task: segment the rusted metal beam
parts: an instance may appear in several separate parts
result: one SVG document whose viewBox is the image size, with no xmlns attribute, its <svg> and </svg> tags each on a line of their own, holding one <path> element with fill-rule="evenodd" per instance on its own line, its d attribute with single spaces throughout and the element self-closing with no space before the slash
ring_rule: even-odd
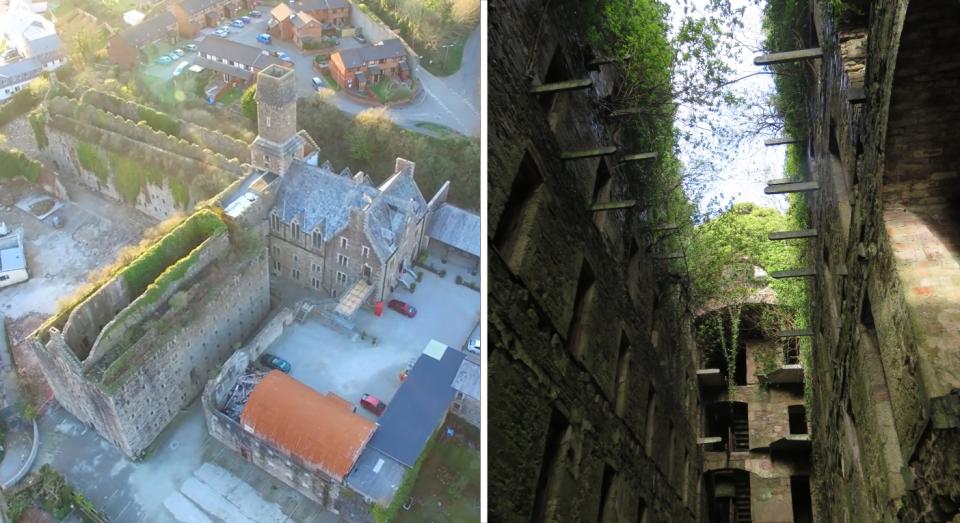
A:
<svg viewBox="0 0 960 523">
<path fill-rule="evenodd" d="M 637 200 L 625 200 L 623 201 L 609 202 L 592 205 L 589 210 L 592 212 L 599 212 L 622 209 L 635 207 Z"/>
<path fill-rule="evenodd" d="M 594 82 L 590 79 L 578 79 L 544 84 L 531 87 L 530 94 L 544 94 L 560 92 L 581 89 L 591 87 Z"/>
<path fill-rule="evenodd" d="M 783 330 L 778 333 L 778 337 L 782 338 L 797 337 L 812 337 L 814 334 L 813 330 L 809 329 L 803 329 L 799 330 Z"/>
<path fill-rule="evenodd" d="M 774 146 L 792 144 L 802 143 L 806 141 L 805 139 L 789 137 L 777 137 L 779 138 L 768 139 L 764 141 L 764 146 Z"/>
<path fill-rule="evenodd" d="M 652 159 L 656 159 L 659 153 L 651 152 L 646 153 L 642 153 L 629 155 L 623 157 L 621 161 L 623 162 L 638 161 Z"/>
<path fill-rule="evenodd" d="M 805 49 L 775 53 L 759 56 L 754 59 L 754 64 L 759 66 L 793 62 L 820 58 L 824 55 L 822 49 L 818 47 Z"/>
<path fill-rule="evenodd" d="M 779 194 L 814 191 L 818 190 L 820 185 L 815 181 L 808 181 L 806 182 L 782 183 L 779 184 L 769 185 L 764 189 L 765 194 Z"/>
<path fill-rule="evenodd" d="M 781 271 L 774 271 L 770 273 L 771 277 L 776 279 L 805 277 L 814 276 L 816 275 L 816 271 L 814 267 L 807 267 L 803 268 Z"/>
<path fill-rule="evenodd" d="M 591 158 L 610 155 L 615 153 L 618 149 L 614 146 L 607 146 L 589 150 L 573 151 L 561 152 L 560 159 L 563 160 L 574 160 Z"/>
<path fill-rule="evenodd" d="M 772 241 L 783 240 L 809 238 L 816 238 L 818 233 L 816 229 L 803 229 L 805 230 L 786 231 L 772 232 L 768 234 L 768 239 Z"/>
</svg>

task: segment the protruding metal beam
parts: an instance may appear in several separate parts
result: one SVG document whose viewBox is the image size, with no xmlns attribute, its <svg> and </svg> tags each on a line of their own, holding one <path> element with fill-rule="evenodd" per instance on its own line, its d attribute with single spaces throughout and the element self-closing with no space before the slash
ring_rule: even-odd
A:
<svg viewBox="0 0 960 523">
<path fill-rule="evenodd" d="M 563 160 L 574 160 L 591 158 L 610 155 L 617 152 L 617 148 L 614 146 L 607 146 L 589 150 L 573 151 L 561 152 L 560 159 Z"/>
<path fill-rule="evenodd" d="M 764 146 L 774 146 L 792 144 L 802 143 L 806 141 L 805 139 L 788 137 L 777 137 L 779 138 L 768 139 L 764 141 Z"/>
<path fill-rule="evenodd" d="M 593 82 L 590 78 L 586 79 L 580 79 L 549 83 L 534 86 L 529 90 L 530 94 L 545 94 L 587 88 L 592 86 Z"/>
<path fill-rule="evenodd" d="M 703 445 L 719 443 L 723 440 L 721 437 L 702 437 L 697 439 L 698 445 Z"/>
<path fill-rule="evenodd" d="M 769 185 L 764 189 L 765 194 L 779 194 L 815 191 L 819 189 L 819 184 L 815 181 L 808 181 L 806 182 L 783 183 L 779 184 Z"/>
<path fill-rule="evenodd" d="M 814 276 L 816 275 L 816 271 L 814 267 L 808 267 L 804 268 L 782 271 L 774 271 L 770 273 L 771 277 L 776 279 L 805 277 Z"/>
<path fill-rule="evenodd" d="M 788 178 L 781 178 L 779 179 L 772 179 L 767 181 L 768 185 L 775 185 L 798 182 L 795 180 Z"/>
<path fill-rule="evenodd" d="M 606 65 L 618 62 L 629 62 L 632 58 L 632 56 L 628 54 L 622 58 L 612 57 L 602 57 L 596 58 L 587 63 L 586 67 L 591 70 L 596 70 L 602 65 Z"/>
<path fill-rule="evenodd" d="M 799 337 L 811 337 L 815 334 L 812 329 L 801 329 L 799 330 L 783 330 L 778 333 L 778 337 L 782 338 Z"/>
<path fill-rule="evenodd" d="M 651 159 L 655 159 L 658 157 L 658 153 L 654 152 L 650 152 L 646 153 L 642 153 L 629 155 L 623 157 L 621 161 L 623 162 L 638 161 Z"/>
<path fill-rule="evenodd" d="M 590 207 L 590 212 L 598 212 L 630 208 L 634 207 L 637 203 L 636 200 L 625 200 L 623 201 L 611 202 L 596 204 Z"/>
<path fill-rule="evenodd" d="M 768 234 L 768 239 L 772 241 L 781 240 L 812 238 L 816 238 L 818 233 L 816 229 L 803 229 L 805 230 L 786 231 L 772 232 Z"/>
<path fill-rule="evenodd" d="M 865 87 L 850 87 L 847 91 L 847 99 L 848 103 L 853 104 L 860 104 L 865 103 L 866 99 Z"/>
<path fill-rule="evenodd" d="M 622 109 L 611 111 L 610 116 L 613 117 L 617 117 L 626 116 L 630 115 L 643 113 L 649 110 L 648 108 L 634 107 L 636 108 L 632 108 Z"/>
<path fill-rule="evenodd" d="M 759 56 L 754 59 L 754 64 L 760 66 L 765 65 L 769 65 L 799 61 L 821 58 L 823 56 L 823 52 L 821 48 L 809 48 L 803 49 L 769 54 Z"/>
<path fill-rule="evenodd" d="M 652 257 L 655 260 L 666 260 L 681 259 L 685 257 L 685 254 L 681 252 L 672 253 L 661 255 L 656 255 Z"/>
<path fill-rule="evenodd" d="M 652 224 L 646 227 L 642 227 L 643 230 L 654 231 L 662 231 L 675 230 L 679 228 L 678 225 L 669 223 L 664 223 L 662 224 Z"/>
</svg>

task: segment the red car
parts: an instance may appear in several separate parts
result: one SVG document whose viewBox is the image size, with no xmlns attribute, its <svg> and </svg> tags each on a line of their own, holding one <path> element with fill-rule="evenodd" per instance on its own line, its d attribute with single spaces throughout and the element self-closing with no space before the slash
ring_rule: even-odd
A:
<svg viewBox="0 0 960 523">
<path fill-rule="evenodd" d="M 389 308 L 394 310 L 411 318 L 415 317 L 417 313 L 416 308 L 410 305 L 405 302 L 398 300 L 390 300 L 388 304 Z"/>
<path fill-rule="evenodd" d="M 378 416 L 380 416 L 384 411 L 387 405 L 376 397 L 365 393 L 361 398 L 360 403 L 362 407 Z"/>
</svg>

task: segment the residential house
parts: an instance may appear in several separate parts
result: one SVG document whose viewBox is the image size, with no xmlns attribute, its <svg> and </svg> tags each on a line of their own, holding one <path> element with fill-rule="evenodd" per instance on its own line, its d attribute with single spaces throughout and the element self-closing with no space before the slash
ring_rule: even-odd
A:
<svg viewBox="0 0 960 523">
<path fill-rule="evenodd" d="M 208 36 L 199 44 L 195 64 L 217 72 L 220 76 L 221 81 L 228 86 L 246 87 L 256 78 L 256 73 L 272 65 L 283 65 L 282 61 L 258 47 L 252 46 L 215 36 Z"/>
<path fill-rule="evenodd" d="M 295 3 L 297 10 L 305 12 L 323 24 L 326 28 L 333 27 L 338 29 L 343 27 L 349 25 L 351 5 L 347 0 L 302 0 Z"/>
<path fill-rule="evenodd" d="M 0 237 L 0 288 L 15 284 L 20 282 L 25 281 L 29 278 L 22 239 L 23 231 L 19 230 L 17 231 Z"/>
<path fill-rule="evenodd" d="M 304 49 L 306 43 L 309 48 L 309 43 L 319 43 L 323 36 L 323 24 L 308 13 L 303 11 L 295 11 L 286 4 L 281 3 L 271 10 L 271 17 L 268 32 L 279 40 L 290 41 L 296 44 L 300 49 Z"/>
<path fill-rule="evenodd" d="M 183 0 L 180 2 L 174 3 L 168 6 L 169 11 L 176 17 L 177 25 L 180 35 L 186 38 L 194 38 L 200 30 L 206 27 L 214 27 L 220 24 L 222 19 L 226 18 L 228 20 L 235 17 L 240 7 L 249 7 L 249 0 L 243 0 L 243 6 L 239 0 Z"/>
<path fill-rule="evenodd" d="M 480 376 L 479 357 L 468 355 L 462 362 L 455 376 L 451 385 L 456 391 L 453 400 L 450 405 L 450 412 L 478 428 L 481 422 L 480 383 Z"/>
<path fill-rule="evenodd" d="M 177 20 L 170 12 L 162 12 L 112 36 L 107 43 L 107 50 L 110 61 L 128 69 L 133 69 L 137 64 L 147 60 L 147 54 L 146 50 L 149 46 L 162 42 L 175 43 L 177 31 Z"/>
<path fill-rule="evenodd" d="M 62 42 L 56 31 L 54 23 L 31 10 L 28 5 L 14 3 L 7 12 L 3 25 L 3 32 L 9 46 L 17 51 L 21 58 L 37 60 L 45 70 L 53 70 L 64 64 L 66 60 L 62 47 Z"/>
<path fill-rule="evenodd" d="M 446 201 L 450 187 L 444 184 L 433 199 L 428 203 L 428 225 L 425 236 L 424 246 L 444 260 L 452 258 L 458 258 L 478 269 L 480 260 L 481 217 L 477 214 L 454 206 Z"/>
<path fill-rule="evenodd" d="M 31 81 L 43 73 L 43 68 L 40 62 L 35 59 L 25 59 L 11 63 L 0 65 L 0 101 L 6 100 L 21 90 L 26 88 Z"/>
<path fill-rule="evenodd" d="M 368 85 L 379 83 L 384 78 L 397 78 L 401 80 L 406 80 L 410 78 L 410 69 L 407 60 L 407 51 L 400 39 L 391 39 L 380 42 L 375 45 L 341 50 L 331 55 L 329 69 L 332 76 L 342 88 L 361 93 L 366 93 Z"/>
</svg>

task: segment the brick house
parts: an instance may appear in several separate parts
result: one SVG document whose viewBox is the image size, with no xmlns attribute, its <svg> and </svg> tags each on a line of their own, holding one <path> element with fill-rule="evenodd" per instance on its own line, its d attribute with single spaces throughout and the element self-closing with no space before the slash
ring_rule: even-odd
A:
<svg viewBox="0 0 960 523">
<path fill-rule="evenodd" d="M 351 4 L 346 0 L 303 0 L 296 3 L 297 10 L 307 13 L 326 27 L 332 27 L 339 28 L 349 25 Z"/>
<path fill-rule="evenodd" d="M 177 25 L 180 35 L 186 38 L 193 38 L 203 27 L 214 27 L 220 24 L 223 18 L 229 19 L 235 17 L 240 7 L 251 7 L 251 0 L 225 0 L 183 0 L 168 7 L 169 11 L 176 17 Z"/>
<path fill-rule="evenodd" d="M 329 69 L 331 74 L 341 88 L 362 93 L 366 92 L 368 85 L 377 83 L 385 77 L 403 80 L 408 80 L 411 76 L 405 47 L 399 39 L 389 39 L 370 46 L 341 50 L 331 55 Z"/>
<path fill-rule="evenodd" d="M 220 78 L 224 84 L 240 87 L 244 87 L 250 84 L 256 76 L 256 73 L 274 64 L 280 65 L 282 62 L 259 48 L 215 36 L 208 36 L 200 44 L 197 51 L 197 57 L 194 63 L 217 72 Z"/>
<path fill-rule="evenodd" d="M 319 42 L 323 36 L 323 24 L 305 11 L 295 11 L 286 4 L 281 3 L 271 10 L 271 20 L 268 32 L 278 39 L 295 43 L 302 50 L 305 43 L 314 42 Z"/>
<path fill-rule="evenodd" d="M 110 38 L 107 44 L 108 57 L 110 61 L 128 69 L 134 68 L 139 62 L 144 61 L 146 57 L 145 48 L 159 42 L 175 43 L 177 30 L 177 21 L 173 14 L 165 11 L 157 15 L 149 18 L 137 25 L 115 34 Z"/>
</svg>

